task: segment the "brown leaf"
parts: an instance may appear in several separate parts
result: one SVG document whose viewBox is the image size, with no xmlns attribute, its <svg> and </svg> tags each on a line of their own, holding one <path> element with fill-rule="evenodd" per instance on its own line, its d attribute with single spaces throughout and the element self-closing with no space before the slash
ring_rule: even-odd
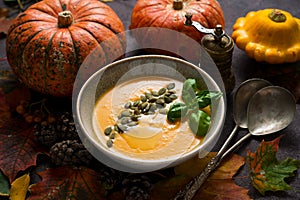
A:
<svg viewBox="0 0 300 200">
<path fill-rule="evenodd" d="M 99 181 L 97 173 L 93 170 L 85 167 L 78 168 L 69 166 L 71 167 L 68 167 L 51 168 L 47 170 L 39 173 L 43 180 L 40 182 L 30 187 L 30 195 L 28 199 L 32 200 L 37 199 L 83 199 L 88 200 L 99 199 L 97 200 L 105 199 L 105 191 L 102 185 Z"/>
<path fill-rule="evenodd" d="M 15 109 L 19 104 L 22 101 L 29 101 L 31 97 L 31 95 L 30 91 L 27 87 L 20 83 L 15 75 L 12 71 L 13 70 L 0 70 L 0 88 L 3 92 L 3 93 L 6 103 L 9 107 L 11 111 Z"/>
<path fill-rule="evenodd" d="M 9 106 L 8 106 L 2 89 L 0 87 L 0 128 L 3 127 L 10 118 L 11 116 Z"/>
<path fill-rule="evenodd" d="M 12 119 L 6 122 L 4 126 L 0 127 L 0 164 L 1 168 L 5 174 L 9 177 L 11 183 L 15 177 L 20 170 L 24 170 L 31 166 L 36 164 L 36 158 L 39 153 L 44 150 L 39 146 L 35 140 L 35 137 L 33 133 L 33 128 L 24 122 L 14 118 L 10 118 Z"/>
<path fill-rule="evenodd" d="M 239 186 L 234 183 L 233 177 L 239 169 L 245 162 L 243 157 L 234 154 L 230 157 L 222 162 L 215 172 L 211 175 L 201 188 L 195 195 L 194 199 L 226 199 L 231 200 L 240 199 L 244 199 L 246 200 L 251 198 L 247 194 L 248 190 Z M 152 194 L 152 199 L 169 199 L 174 197 L 178 191 L 184 188 L 185 186 L 192 178 L 201 173 L 201 172 L 210 160 L 216 153 L 209 153 L 205 158 L 201 159 L 195 157 L 182 164 L 174 168 L 176 175 L 155 185 Z"/>
</svg>

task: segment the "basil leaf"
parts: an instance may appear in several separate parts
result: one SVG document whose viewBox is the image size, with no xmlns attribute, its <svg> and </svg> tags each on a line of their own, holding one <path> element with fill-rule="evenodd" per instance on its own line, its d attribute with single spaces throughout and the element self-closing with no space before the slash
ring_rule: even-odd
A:
<svg viewBox="0 0 300 200">
<path fill-rule="evenodd" d="M 196 100 L 196 95 L 197 87 L 196 80 L 194 79 L 186 79 L 183 85 L 182 94 L 182 98 L 185 104 L 190 108 L 196 107 L 195 106 L 197 101 Z"/>
<path fill-rule="evenodd" d="M 171 105 L 167 114 L 167 119 L 172 123 L 173 123 L 178 120 L 186 116 L 188 110 L 187 106 L 184 103 L 176 102 L 172 105 Z"/>
<path fill-rule="evenodd" d="M 203 90 L 198 92 L 197 92 L 196 96 L 198 105 L 200 109 L 205 107 L 211 104 L 212 100 L 215 100 L 222 96 L 222 93 L 221 92 L 211 91 Z"/>
<path fill-rule="evenodd" d="M 209 115 L 203 111 L 202 110 L 198 110 L 190 114 L 189 119 L 189 126 L 194 133 L 198 136 L 205 136 L 207 132 L 210 125 L 211 119 Z"/>
</svg>

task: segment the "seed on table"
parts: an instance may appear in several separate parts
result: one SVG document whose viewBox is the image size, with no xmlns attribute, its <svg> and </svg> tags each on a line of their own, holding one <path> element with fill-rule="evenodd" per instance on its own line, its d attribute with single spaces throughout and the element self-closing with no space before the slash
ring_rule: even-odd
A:
<svg viewBox="0 0 300 200">
<path fill-rule="evenodd" d="M 167 92 L 163 95 L 166 96 L 170 96 L 172 94 L 168 92 Z"/>
<path fill-rule="evenodd" d="M 108 134 L 109 136 L 112 131 L 112 128 L 111 127 L 107 127 L 104 131 L 104 134 L 108 136 Z"/>
<path fill-rule="evenodd" d="M 136 108 L 134 110 L 134 114 L 137 115 L 139 115 L 141 113 L 140 109 Z"/>
<path fill-rule="evenodd" d="M 110 149 L 113 145 L 113 140 L 111 139 L 110 138 L 107 142 L 107 145 Z"/>
<path fill-rule="evenodd" d="M 128 109 L 131 108 L 132 104 L 131 102 L 127 102 L 124 106 L 124 108 Z"/>
<path fill-rule="evenodd" d="M 175 83 L 170 83 L 167 85 L 167 89 L 170 90 L 175 88 Z"/>
<path fill-rule="evenodd" d="M 160 96 L 159 95 L 158 91 L 151 91 L 151 93 L 152 95 L 158 97 L 156 96 Z"/>
<path fill-rule="evenodd" d="M 163 95 L 166 91 L 166 88 L 161 88 L 158 92 L 159 95 Z"/>
<path fill-rule="evenodd" d="M 124 117 L 129 117 L 131 114 L 130 110 L 124 110 L 121 112 L 121 116 Z"/>
<path fill-rule="evenodd" d="M 159 111 L 157 111 L 161 114 L 166 115 L 168 111 L 167 109 L 159 109 Z"/>
</svg>

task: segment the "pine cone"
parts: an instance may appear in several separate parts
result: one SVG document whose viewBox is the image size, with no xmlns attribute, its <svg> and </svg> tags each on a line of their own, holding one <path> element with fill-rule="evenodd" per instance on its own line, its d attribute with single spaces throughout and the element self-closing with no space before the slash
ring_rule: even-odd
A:
<svg viewBox="0 0 300 200">
<path fill-rule="evenodd" d="M 91 162 L 93 158 L 92 156 L 87 150 L 82 143 L 81 143 L 77 140 L 68 140 L 57 143 L 51 147 L 50 152 L 51 159 L 54 164 L 59 166 L 70 165 L 80 166 L 81 165 L 89 165 Z"/>
<path fill-rule="evenodd" d="M 34 134 L 36 137 L 39 144 L 44 145 L 49 148 L 51 148 L 57 141 L 56 127 L 52 124 L 48 124 L 44 125 L 40 124 L 36 124 L 34 127 Z"/>
<path fill-rule="evenodd" d="M 100 176 L 99 178 L 102 184 L 106 190 L 110 190 L 115 188 L 118 187 L 119 183 L 120 185 L 122 181 L 124 175 L 123 172 L 119 171 L 109 167 L 104 166 L 100 171 Z"/>
<path fill-rule="evenodd" d="M 74 119 L 72 114 L 68 112 L 66 112 L 60 116 L 56 123 L 56 127 L 58 135 L 58 139 L 61 141 L 66 140 L 78 140 L 80 139 L 75 126 Z"/>
<path fill-rule="evenodd" d="M 150 195 L 152 187 L 153 187 L 151 182 L 149 178 L 147 176 L 140 174 L 131 174 L 123 180 L 122 184 L 123 186 L 123 193 L 125 197 L 126 200 L 146 200 L 150 199 Z"/>
</svg>

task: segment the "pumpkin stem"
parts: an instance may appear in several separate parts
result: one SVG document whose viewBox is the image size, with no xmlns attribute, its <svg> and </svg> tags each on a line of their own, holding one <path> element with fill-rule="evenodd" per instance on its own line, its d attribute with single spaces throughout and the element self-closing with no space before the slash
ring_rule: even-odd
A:
<svg viewBox="0 0 300 200">
<path fill-rule="evenodd" d="M 270 12 L 269 17 L 272 21 L 277 22 L 284 22 L 286 21 L 286 17 L 281 11 L 277 9 L 273 9 L 271 13 Z"/>
<path fill-rule="evenodd" d="M 60 12 L 58 15 L 58 27 L 61 28 L 66 28 L 70 26 L 73 22 L 73 17 L 70 11 L 62 11 L 64 12 Z"/>
<path fill-rule="evenodd" d="M 173 0 L 173 9 L 176 10 L 181 10 L 183 7 L 183 0 Z"/>
</svg>

